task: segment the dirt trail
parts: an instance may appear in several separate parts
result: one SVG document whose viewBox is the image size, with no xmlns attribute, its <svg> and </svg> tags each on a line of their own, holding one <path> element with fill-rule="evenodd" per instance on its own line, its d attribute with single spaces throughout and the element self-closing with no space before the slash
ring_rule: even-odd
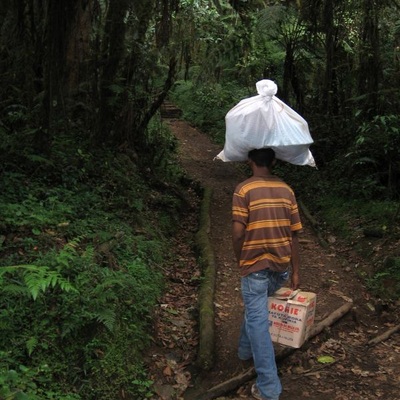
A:
<svg viewBox="0 0 400 400">
<path fill-rule="evenodd" d="M 328 249 L 321 247 L 303 215 L 304 232 L 301 237 L 301 289 L 317 293 L 316 322 L 320 321 L 351 298 L 354 303 L 353 310 L 334 325 L 316 337 L 279 364 L 283 388 L 281 400 L 339 400 L 378 399 L 393 400 L 400 399 L 400 352 L 399 333 L 372 348 L 365 345 L 369 340 L 398 323 L 398 316 L 389 311 L 379 314 L 371 310 L 369 296 L 356 274 L 354 265 L 365 262 L 337 242 L 332 243 Z M 243 307 L 241 299 L 239 276 L 231 245 L 231 198 L 235 185 L 245 177 L 235 164 L 212 160 L 222 147 L 212 144 L 208 137 L 183 121 L 172 119 L 166 121 L 180 142 L 180 161 L 190 177 L 213 190 L 210 239 L 213 245 L 217 267 L 217 278 L 215 298 L 216 360 L 212 370 L 199 375 L 196 381 L 192 372 L 191 381 L 209 388 L 223 382 L 244 370 L 237 357 L 237 346 Z M 233 393 L 227 394 L 224 399 L 250 399 L 251 381 Z M 165 391 L 160 394 L 160 399 L 180 399 L 184 396 Z M 317 358 L 323 355 L 333 356 L 335 362 L 331 364 L 319 364 Z M 164 377 L 158 377 L 170 383 L 174 380 L 182 382 L 182 376 L 176 373 L 174 379 L 164 371 Z M 195 359 L 194 347 L 185 355 L 186 365 Z M 190 375 L 184 372 L 186 379 Z M 188 364 L 187 371 L 191 370 Z"/>
</svg>

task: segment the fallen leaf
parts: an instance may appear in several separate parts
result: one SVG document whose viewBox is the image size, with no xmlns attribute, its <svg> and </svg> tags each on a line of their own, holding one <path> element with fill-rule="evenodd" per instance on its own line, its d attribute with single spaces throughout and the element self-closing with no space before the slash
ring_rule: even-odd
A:
<svg viewBox="0 0 400 400">
<path fill-rule="evenodd" d="M 168 366 L 166 366 L 163 371 L 164 376 L 172 376 L 172 371 L 170 367 Z"/>
<path fill-rule="evenodd" d="M 333 357 L 329 356 L 319 356 L 317 360 L 319 363 L 326 364 L 335 362 L 335 359 Z"/>
</svg>

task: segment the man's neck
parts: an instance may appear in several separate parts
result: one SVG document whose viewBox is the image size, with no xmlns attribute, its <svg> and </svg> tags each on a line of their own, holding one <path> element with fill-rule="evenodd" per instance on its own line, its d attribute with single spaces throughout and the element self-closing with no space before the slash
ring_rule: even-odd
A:
<svg viewBox="0 0 400 400">
<path fill-rule="evenodd" d="M 253 166 L 252 172 L 254 177 L 271 177 L 272 175 L 271 171 L 266 167 L 263 167 Z"/>
</svg>

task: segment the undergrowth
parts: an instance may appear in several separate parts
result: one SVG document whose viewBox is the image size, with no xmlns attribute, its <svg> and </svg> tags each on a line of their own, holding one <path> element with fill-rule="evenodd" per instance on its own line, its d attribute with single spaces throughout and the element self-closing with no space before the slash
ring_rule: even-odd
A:
<svg viewBox="0 0 400 400">
<path fill-rule="evenodd" d="M 143 399 L 151 396 L 151 386 L 142 357 L 143 351 L 149 343 L 152 311 L 163 289 L 162 266 L 172 258 L 169 241 L 186 206 L 180 181 L 182 174 L 174 161 L 174 141 L 166 129 L 153 122 L 149 129 L 147 145 L 163 149 L 150 160 L 139 161 L 128 152 L 94 148 L 77 137 L 75 141 L 62 136 L 55 138 L 52 155 L 46 157 L 32 157 L 30 147 L 12 146 L 24 162 L 16 166 L 11 158 L 3 166 L 0 178 L 0 305 L 0 398 L 9 400 L 40 399 L 74 400 L 115 399 L 123 392 L 126 399 Z M 11 144 L 9 137 L 1 143 Z"/>
<path fill-rule="evenodd" d="M 230 82 L 226 83 L 207 83 L 197 84 L 192 81 L 182 81 L 176 81 L 174 89 L 171 94 L 171 99 L 183 112 L 183 118 L 189 121 L 210 135 L 216 143 L 223 144 L 225 132 L 225 114 L 240 100 L 250 95 L 247 89 Z"/>
</svg>

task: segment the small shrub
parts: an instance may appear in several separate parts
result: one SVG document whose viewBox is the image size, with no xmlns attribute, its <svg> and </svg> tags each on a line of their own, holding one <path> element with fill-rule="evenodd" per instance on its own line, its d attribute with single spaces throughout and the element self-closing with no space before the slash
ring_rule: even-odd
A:
<svg viewBox="0 0 400 400">
<path fill-rule="evenodd" d="M 383 262 L 380 268 L 376 271 L 375 271 L 371 277 L 367 279 L 367 283 L 368 289 L 372 291 L 376 296 L 386 301 L 394 301 L 400 298 L 400 257 L 387 257 Z"/>
<path fill-rule="evenodd" d="M 172 101 L 176 103 L 183 111 L 183 117 L 187 120 L 207 133 L 209 133 L 216 142 L 223 144 L 225 135 L 225 114 L 241 99 L 249 96 L 248 91 L 244 88 L 234 84 L 225 82 L 221 83 L 209 83 L 186 81 L 178 81 L 175 86 L 171 96 Z"/>
</svg>

